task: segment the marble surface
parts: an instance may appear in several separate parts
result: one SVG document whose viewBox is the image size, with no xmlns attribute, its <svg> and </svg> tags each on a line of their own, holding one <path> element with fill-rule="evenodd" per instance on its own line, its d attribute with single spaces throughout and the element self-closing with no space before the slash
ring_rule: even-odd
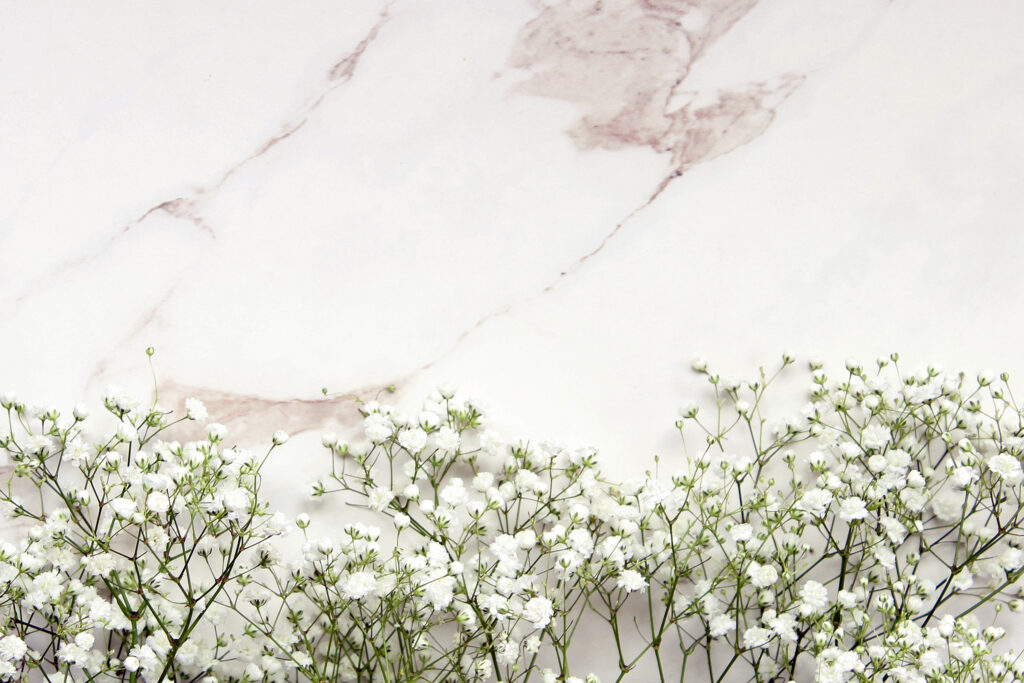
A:
<svg viewBox="0 0 1024 683">
<path fill-rule="evenodd" d="M 696 353 L 739 377 L 788 350 L 837 362 L 899 351 L 915 366 L 938 359 L 948 368 L 1024 371 L 1021 256 L 1024 251 L 1024 5 L 1015 1 L 874 0 L 612 0 L 452 2 L 119 2 L 0 3 L 0 179 L 2 385 L 29 399 L 70 405 L 115 383 L 146 391 L 150 381 L 144 348 L 154 345 L 163 401 L 198 395 L 240 440 L 266 441 L 277 427 L 305 436 L 288 445 L 300 463 L 318 430 L 352 417 L 351 394 L 369 396 L 394 383 L 397 402 L 413 406 L 431 386 L 450 379 L 487 402 L 503 433 L 594 445 L 621 471 L 648 464 L 653 454 L 679 455 L 672 426 L 678 404 L 703 390 L 686 366 Z M 287 465 L 274 490 L 293 490 L 313 467 Z"/>
</svg>

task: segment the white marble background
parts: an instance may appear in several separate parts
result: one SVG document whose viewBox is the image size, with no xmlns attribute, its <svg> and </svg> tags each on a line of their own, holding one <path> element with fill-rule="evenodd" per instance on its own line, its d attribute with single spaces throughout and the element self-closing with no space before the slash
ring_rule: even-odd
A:
<svg viewBox="0 0 1024 683">
<path fill-rule="evenodd" d="M 1024 371 L 1020 218 L 1024 204 L 1024 6 L 1016 0 L 715 0 L 431 1 L 173 2 L 22 2 L 0 1 L 0 311 L 1 384 L 28 399 L 70 405 L 114 383 L 147 390 L 146 347 L 152 345 L 165 401 L 196 395 L 242 439 L 266 440 L 277 427 L 309 436 L 290 445 L 295 458 L 318 430 L 351 413 L 350 399 L 322 400 L 320 388 L 368 395 L 391 383 L 411 406 L 432 386 L 449 378 L 487 401 L 505 433 L 596 445 L 620 469 L 677 450 L 671 427 L 678 404 L 702 389 L 684 368 L 699 353 L 729 373 L 743 375 L 787 349 L 839 362 L 900 350 L 913 366 L 938 359 L 948 368 Z M 309 464 L 274 482 L 282 492 L 310 477 Z"/>
</svg>

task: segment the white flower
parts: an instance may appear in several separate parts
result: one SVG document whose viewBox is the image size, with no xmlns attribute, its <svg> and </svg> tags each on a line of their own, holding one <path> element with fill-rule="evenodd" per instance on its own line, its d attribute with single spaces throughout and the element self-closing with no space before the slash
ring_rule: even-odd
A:
<svg viewBox="0 0 1024 683">
<path fill-rule="evenodd" d="M 388 439 L 392 434 L 393 426 L 390 420 L 387 416 L 376 413 L 372 413 L 364 419 L 364 432 L 367 439 L 374 443 L 380 443 Z"/>
<path fill-rule="evenodd" d="M 116 567 L 116 559 L 114 555 L 110 553 L 98 553 L 83 558 L 81 562 L 84 568 L 91 574 L 103 577 L 107 577 L 112 570 Z"/>
<path fill-rule="evenodd" d="M 768 629 L 757 627 L 747 628 L 743 635 L 743 648 L 750 649 L 764 646 L 772 639 L 773 633 Z"/>
<path fill-rule="evenodd" d="M 449 453 L 453 453 L 458 450 L 461 440 L 459 433 L 450 427 L 446 425 L 439 430 L 435 436 L 435 440 L 439 449 Z"/>
<path fill-rule="evenodd" d="M 944 522 L 955 522 L 961 519 L 964 512 L 964 505 L 965 499 L 964 494 L 946 490 L 936 495 L 930 502 L 932 510 L 938 519 Z"/>
<path fill-rule="evenodd" d="M 890 440 L 892 436 L 890 430 L 876 423 L 873 423 L 863 430 L 861 437 L 861 444 L 868 449 L 882 449 Z"/>
<path fill-rule="evenodd" d="M 282 445 L 288 441 L 289 435 L 284 430 L 278 430 L 273 433 L 272 439 L 272 443 L 276 446 Z"/>
<path fill-rule="evenodd" d="M 735 629 L 736 625 L 734 617 L 724 614 L 718 614 L 710 618 L 708 634 L 713 638 L 718 638 Z"/>
<path fill-rule="evenodd" d="M 125 518 L 129 518 L 138 510 L 135 501 L 124 497 L 119 497 L 110 501 L 109 504 L 112 510 L 120 517 Z"/>
<path fill-rule="evenodd" d="M 185 402 L 186 416 L 189 419 L 201 422 L 205 421 L 208 416 L 207 410 L 204 404 L 199 399 L 193 398 L 186 398 Z"/>
<path fill-rule="evenodd" d="M 57 599 L 64 590 L 63 578 L 57 571 L 46 571 L 36 576 L 33 582 L 34 590 L 39 593 L 43 601 L 52 601 Z"/>
<path fill-rule="evenodd" d="M 753 529 L 750 524 L 742 523 L 732 527 L 729 532 L 733 541 L 737 543 L 744 543 L 750 540 L 753 535 Z"/>
<path fill-rule="evenodd" d="M 58 659 L 74 666 L 83 666 L 89 661 L 89 653 L 87 649 L 82 647 L 76 643 L 65 643 L 59 649 L 57 653 Z"/>
<path fill-rule="evenodd" d="M 112 386 L 106 390 L 104 397 L 104 404 L 110 409 L 115 409 L 122 412 L 128 412 L 134 410 L 139 404 L 139 400 L 120 387 Z"/>
<path fill-rule="evenodd" d="M 455 581 L 454 577 L 450 576 L 433 580 L 425 586 L 424 595 L 427 600 L 435 610 L 439 610 L 447 608 L 452 601 L 454 594 Z"/>
<path fill-rule="evenodd" d="M 618 588 L 631 592 L 644 589 L 647 585 L 641 574 L 635 570 L 628 569 L 621 572 L 617 578 L 616 583 Z"/>
<path fill-rule="evenodd" d="M 490 544 L 489 548 L 499 561 L 508 562 L 518 562 L 518 543 L 515 537 L 509 534 L 501 534 Z"/>
<path fill-rule="evenodd" d="M 116 438 L 121 441 L 126 442 L 133 441 L 138 438 L 138 432 L 134 425 L 133 425 L 125 419 L 119 423 L 116 434 Z"/>
<path fill-rule="evenodd" d="M 408 429 L 404 429 L 399 432 L 398 439 L 398 443 L 412 454 L 418 453 L 425 447 L 427 440 L 427 435 L 425 431 L 418 427 Z"/>
<path fill-rule="evenodd" d="M 448 485 L 441 490 L 440 495 L 444 502 L 453 507 L 463 504 L 468 501 L 468 494 L 460 478 L 453 478 Z"/>
<path fill-rule="evenodd" d="M 537 542 L 537 533 L 532 529 L 525 529 L 515 534 L 515 537 L 519 548 L 523 550 L 528 550 L 534 547 Z"/>
<path fill-rule="evenodd" d="M 763 565 L 753 560 L 747 567 L 746 572 L 751 582 L 751 584 L 758 588 L 766 588 L 773 585 L 779 578 L 778 572 L 772 565 Z"/>
<path fill-rule="evenodd" d="M 592 554 L 594 549 L 594 542 L 592 536 L 588 530 L 584 528 L 577 528 L 569 532 L 567 539 L 568 545 L 575 551 L 581 555 L 588 556 Z"/>
<path fill-rule="evenodd" d="M 551 601 L 542 597 L 535 597 L 527 601 L 523 607 L 522 615 L 524 619 L 528 621 L 537 629 L 541 629 L 548 625 L 553 614 L 553 606 Z"/>
<path fill-rule="evenodd" d="M 885 470 L 888 465 L 888 459 L 884 456 L 880 454 L 874 454 L 867 459 L 867 466 L 870 471 L 874 473 L 879 473 Z"/>
<path fill-rule="evenodd" d="M 851 609 L 856 606 L 859 600 L 857 594 L 851 591 L 845 590 L 840 590 L 837 594 L 837 602 L 843 607 L 847 609 Z"/>
<path fill-rule="evenodd" d="M 969 590 L 973 585 L 973 576 L 971 572 L 966 569 L 963 569 L 950 579 L 950 585 L 954 588 L 960 590 Z"/>
<path fill-rule="evenodd" d="M 864 501 L 858 497 L 851 497 L 844 500 L 840 507 L 839 516 L 843 521 L 848 522 L 856 520 L 863 519 L 869 515 Z"/>
<path fill-rule="evenodd" d="M 1020 463 L 1016 458 L 1009 454 L 1005 453 L 1000 453 L 988 459 L 986 463 L 990 470 L 994 472 L 1004 481 L 1009 484 L 1014 485 L 1020 483 L 1024 478 L 1024 474 Z"/>
<path fill-rule="evenodd" d="M 1000 554 L 998 561 L 1001 568 L 1007 571 L 1013 571 L 1024 566 L 1024 551 L 1016 548 L 1008 548 Z"/>
<path fill-rule="evenodd" d="M 27 647 L 22 639 L 14 635 L 9 635 L 0 639 L 0 659 L 7 661 L 20 661 L 25 655 L 27 651 Z"/>
<path fill-rule="evenodd" d="M 895 554 L 887 548 L 877 545 L 876 545 L 872 552 L 879 565 L 887 569 L 893 569 L 895 566 Z"/>
<path fill-rule="evenodd" d="M 800 613 L 804 616 L 810 616 L 822 613 L 829 605 L 828 594 L 828 590 L 826 586 L 816 581 L 809 580 L 800 588 Z"/>
<path fill-rule="evenodd" d="M 368 492 L 367 499 L 369 507 L 377 511 L 383 511 L 390 503 L 394 497 L 393 492 L 389 489 L 379 486 L 375 486 Z"/>
<path fill-rule="evenodd" d="M 833 493 L 824 489 L 812 489 L 804 494 L 796 504 L 796 508 L 818 517 L 823 517 L 833 499 Z"/>
<path fill-rule="evenodd" d="M 978 478 L 978 473 L 976 469 L 965 465 L 956 467 L 952 471 L 950 477 L 955 486 L 959 488 L 966 488 Z"/>
<path fill-rule="evenodd" d="M 894 544 L 899 545 L 905 540 L 907 533 L 907 529 L 901 522 L 894 518 L 889 516 L 884 516 L 879 521 L 890 541 Z"/>
<path fill-rule="evenodd" d="M 220 502 L 228 513 L 233 516 L 237 516 L 249 510 L 250 504 L 250 496 L 249 492 L 241 488 L 233 488 L 221 492 L 218 496 Z"/>
<path fill-rule="evenodd" d="M 170 506 L 170 502 L 167 495 L 159 491 L 152 491 L 147 497 L 146 502 L 146 506 L 149 511 L 156 513 L 162 513 L 167 512 Z"/>
<path fill-rule="evenodd" d="M 359 571 L 351 574 L 344 580 L 340 587 L 343 594 L 350 599 L 360 600 L 377 590 L 378 584 L 376 577 L 373 572 L 367 571 Z"/>
<path fill-rule="evenodd" d="M 779 637 L 781 641 L 788 643 L 795 643 L 797 639 L 796 628 L 796 618 L 790 613 L 777 614 L 774 610 L 767 610 L 762 619 L 763 623 L 770 628 L 773 633 Z"/>
<path fill-rule="evenodd" d="M 485 492 L 493 486 L 495 477 L 493 473 L 489 472 L 481 472 L 475 476 L 472 482 L 472 485 L 475 490 L 479 492 Z"/>
<path fill-rule="evenodd" d="M 865 667 L 859 656 L 856 652 L 839 650 L 838 648 L 832 647 L 824 650 L 817 658 L 817 670 L 816 681 L 823 683 L 842 683 L 850 679 L 849 672 L 861 672 Z"/>
</svg>

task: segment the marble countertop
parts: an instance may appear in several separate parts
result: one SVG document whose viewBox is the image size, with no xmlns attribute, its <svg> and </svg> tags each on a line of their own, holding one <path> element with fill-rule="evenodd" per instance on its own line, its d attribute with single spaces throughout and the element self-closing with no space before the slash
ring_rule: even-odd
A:
<svg viewBox="0 0 1024 683">
<path fill-rule="evenodd" d="M 148 391 L 150 380 L 145 348 L 153 345 L 162 398 L 171 403 L 196 395 L 242 439 L 267 440 L 276 428 L 310 435 L 352 415 L 350 394 L 369 396 L 394 383 L 397 402 L 413 402 L 444 379 L 486 400 L 504 432 L 596 445 L 614 462 L 630 464 L 677 449 L 672 429 L 678 404 L 704 390 L 686 366 L 697 353 L 739 377 L 788 350 L 837 362 L 900 351 L 912 366 L 936 360 L 951 368 L 1021 371 L 1024 138 L 1024 5 L 1014 1 L 741 0 L 520 2 L 189 2 L 5 3 L 0 9 L 1 175 L 0 218 L 3 384 L 28 399 L 68 404 L 97 397 L 110 382 Z"/>
</svg>

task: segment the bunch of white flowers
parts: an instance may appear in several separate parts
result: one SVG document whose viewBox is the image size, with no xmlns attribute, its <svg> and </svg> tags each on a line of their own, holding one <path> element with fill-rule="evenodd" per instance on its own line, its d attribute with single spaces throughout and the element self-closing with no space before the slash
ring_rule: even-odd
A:
<svg viewBox="0 0 1024 683">
<path fill-rule="evenodd" d="M 86 440 L 83 429 L 87 411 L 77 407 L 69 420 L 56 410 L 31 407 L 7 395 L 3 403 L 12 432 L 0 436 L 0 444 L 11 466 L 7 485 L 0 492 L 4 512 L 14 522 L 31 524 L 19 542 L 0 545 L 0 678 L 15 680 L 189 680 L 231 667 L 226 657 L 234 637 L 218 630 L 235 590 L 252 570 L 241 560 L 284 531 L 283 518 L 272 515 L 258 497 L 259 463 L 249 452 L 224 446 L 224 427 L 210 425 L 208 439 L 183 444 L 159 440 L 159 435 L 174 424 L 157 404 L 140 412 L 139 402 L 121 390 L 110 390 L 104 400 L 115 420 L 111 429 L 98 439 Z M 205 417 L 205 407 L 191 398 L 186 419 Z M 28 488 L 34 495 L 17 495 Z"/>
<path fill-rule="evenodd" d="M 115 390 L 104 401 L 118 422 L 108 438 L 86 442 L 77 408 L 73 420 L 2 397 L 13 431 L 0 440 L 14 466 L 12 481 L 0 495 L 9 515 L 34 522 L 20 543 L 0 546 L 0 678 L 41 676 L 74 679 L 285 681 L 513 681 L 684 680 L 687 674 L 714 681 L 895 681 L 915 683 L 1022 680 L 1024 669 L 1012 653 L 997 654 L 1004 631 L 990 623 L 1000 611 L 1024 609 L 1019 582 L 1024 569 L 1021 509 L 1024 418 L 1003 377 L 981 374 L 975 382 L 931 368 L 911 375 L 898 369 L 896 356 L 878 361 L 870 373 L 854 360 L 834 380 L 814 361 L 808 403 L 795 418 L 770 415 L 765 391 L 794 358 L 786 353 L 779 369 L 744 382 L 721 379 L 702 359 L 692 365 L 714 388 L 715 410 L 686 405 L 677 424 L 685 449 L 670 477 L 653 471 L 621 483 L 603 475 L 594 449 L 503 439 L 489 428 L 479 407 L 444 385 L 411 414 L 374 401 L 362 404 L 363 424 L 352 444 L 325 433 L 332 472 L 311 487 L 315 498 L 334 495 L 365 508 L 377 521 L 344 520 L 333 535 L 318 531 L 305 513 L 295 521 L 305 540 L 294 554 L 279 551 L 270 541 L 291 526 L 259 499 L 261 458 L 225 445 L 225 429 L 209 424 L 207 439 L 182 445 L 155 438 L 173 424 L 157 406 L 139 413 L 139 402 Z M 206 420 L 206 409 L 191 398 L 184 419 Z M 39 495 L 20 499 L 13 479 L 33 484 Z M 287 434 L 277 432 L 269 451 L 287 442 Z"/>
</svg>

